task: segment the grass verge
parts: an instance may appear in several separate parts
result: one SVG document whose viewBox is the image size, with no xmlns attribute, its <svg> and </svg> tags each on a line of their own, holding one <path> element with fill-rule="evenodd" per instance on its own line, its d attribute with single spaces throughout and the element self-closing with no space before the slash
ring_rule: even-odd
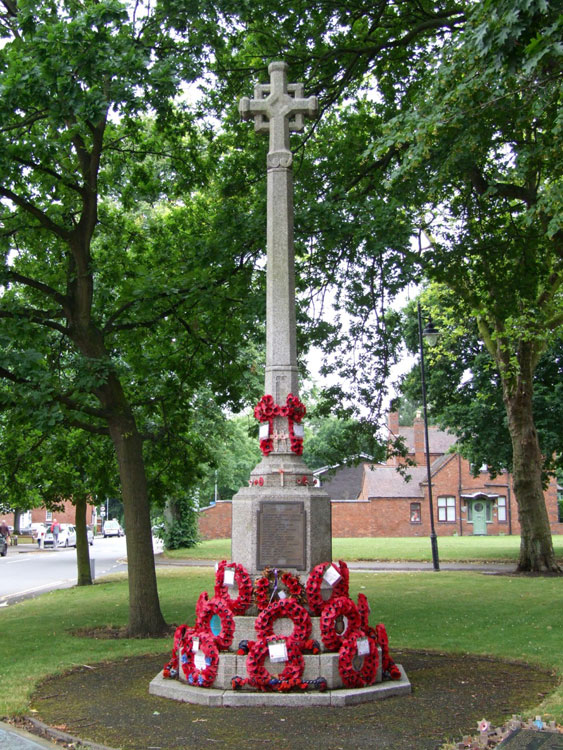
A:
<svg viewBox="0 0 563 750">
<path fill-rule="evenodd" d="M 563 581 L 559 578 L 539 578 L 492 576 L 469 573 L 440 572 L 436 573 L 351 574 L 351 595 L 355 598 L 360 590 L 368 596 L 372 610 L 371 623 L 385 622 L 392 648 L 426 649 L 452 653 L 479 654 L 539 664 L 563 676 L 563 618 Z M 31 696 L 37 683 L 48 674 L 59 673 L 73 666 L 86 665 L 136 654 L 160 653 L 171 647 L 171 639 L 139 640 L 104 640 L 72 635 L 78 628 L 125 625 L 127 618 L 127 582 L 122 577 L 87 587 L 61 590 L 0 610 L 0 631 L 2 635 L 2 659 L 0 687 L 0 717 L 32 711 Z M 160 596 L 164 616 L 170 623 L 193 622 L 196 598 L 202 590 L 213 591 L 213 570 L 199 568 L 179 568 L 158 570 Z M 555 690 L 530 712 L 549 716 L 563 724 L 563 683 Z"/>
<path fill-rule="evenodd" d="M 349 561 L 372 560 L 377 561 L 432 561 L 430 542 L 427 537 L 409 537 L 407 538 L 333 538 L 333 558 Z M 438 543 L 440 560 L 444 562 L 517 562 L 520 544 L 520 536 L 468 536 L 464 537 L 438 537 Z M 165 556 L 171 559 L 215 560 L 230 559 L 230 539 L 215 539 L 203 541 L 193 548 L 164 552 Z M 553 542 L 555 553 L 559 561 L 563 564 L 563 535 L 553 535 Z"/>
</svg>

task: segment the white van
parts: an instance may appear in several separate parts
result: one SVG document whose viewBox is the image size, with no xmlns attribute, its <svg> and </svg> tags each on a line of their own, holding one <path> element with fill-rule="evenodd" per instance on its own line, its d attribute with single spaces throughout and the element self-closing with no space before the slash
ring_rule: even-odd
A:
<svg viewBox="0 0 563 750">
<path fill-rule="evenodd" d="M 116 519 L 112 519 L 105 522 L 103 528 L 103 537 L 105 538 L 109 536 L 116 536 L 120 537 L 124 535 L 124 532 L 118 521 Z"/>
</svg>

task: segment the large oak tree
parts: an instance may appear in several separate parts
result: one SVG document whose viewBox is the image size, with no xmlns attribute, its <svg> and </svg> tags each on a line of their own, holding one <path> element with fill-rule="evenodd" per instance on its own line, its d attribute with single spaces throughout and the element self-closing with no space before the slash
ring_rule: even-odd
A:
<svg viewBox="0 0 563 750">
<path fill-rule="evenodd" d="M 245 390 L 246 374 L 239 356 L 253 318 L 252 302 L 241 303 L 254 285 L 246 256 L 223 243 L 220 227 L 214 223 L 214 201 L 220 200 L 217 188 L 202 192 L 208 170 L 207 137 L 179 96 L 182 85 L 200 76 L 206 52 L 220 26 L 214 5 L 195 8 L 172 2 L 124 4 L 115 0 L 46 0 L 34 3 L 5 0 L 0 18 L 0 87 L 3 105 L 0 111 L 0 285 L 0 316 L 2 404 L 13 423 L 31 424 L 40 432 L 73 428 L 110 438 L 117 458 L 126 525 L 129 572 L 129 632 L 134 635 L 159 634 L 165 625 L 159 604 L 152 548 L 147 470 L 156 487 L 177 480 L 187 457 L 197 451 L 189 423 L 200 387 L 206 388 L 210 398 L 234 404 Z"/>
</svg>

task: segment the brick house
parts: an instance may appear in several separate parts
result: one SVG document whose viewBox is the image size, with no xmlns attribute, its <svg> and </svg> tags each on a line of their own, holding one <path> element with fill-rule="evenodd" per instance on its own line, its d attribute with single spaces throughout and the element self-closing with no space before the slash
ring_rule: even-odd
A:
<svg viewBox="0 0 563 750">
<path fill-rule="evenodd" d="M 374 464 L 367 458 L 354 467 L 325 467 L 314 472 L 320 483 L 331 497 L 333 537 L 389 537 L 430 536 L 429 503 L 423 419 L 415 418 L 413 426 L 399 426 L 398 413 L 390 413 L 387 420 L 390 433 L 404 438 L 409 456 L 417 465 L 408 469 L 408 479 L 397 471 L 397 459 L 391 459 L 385 464 Z M 435 528 L 438 535 L 508 535 L 521 533 L 511 476 L 507 471 L 493 479 L 484 467 L 476 477 L 472 476 L 469 462 L 454 451 L 455 437 L 435 427 L 429 427 L 429 439 Z M 231 501 L 222 501 L 201 510 L 199 526 L 201 538 L 229 538 L 231 533 Z M 552 533 L 563 534 L 563 523 L 559 521 L 556 483 L 553 479 L 545 492 L 546 505 Z"/>
<path fill-rule="evenodd" d="M 37 508 L 22 512 L 20 519 L 20 529 L 25 529 L 30 527 L 32 523 L 49 523 L 56 519 L 60 523 L 75 524 L 75 508 L 70 501 L 64 501 L 64 509 L 61 511 L 51 511 L 44 508 Z M 89 504 L 87 505 L 86 520 L 87 524 L 95 526 L 97 518 L 96 513 L 96 506 Z M 14 525 L 14 514 L 7 514 L 5 517 L 8 524 Z"/>
</svg>

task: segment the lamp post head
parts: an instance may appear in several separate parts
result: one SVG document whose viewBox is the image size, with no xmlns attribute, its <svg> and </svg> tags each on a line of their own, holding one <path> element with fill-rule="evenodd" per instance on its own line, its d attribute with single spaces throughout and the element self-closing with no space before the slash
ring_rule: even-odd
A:
<svg viewBox="0 0 563 750">
<path fill-rule="evenodd" d="M 431 318 L 428 323 L 425 327 L 423 331 L 423 335 L 424 339 L 428 344 L 431 347 L 435 346 L 440 336 L 440 332 L 433 322 Z"/>
</svg>

